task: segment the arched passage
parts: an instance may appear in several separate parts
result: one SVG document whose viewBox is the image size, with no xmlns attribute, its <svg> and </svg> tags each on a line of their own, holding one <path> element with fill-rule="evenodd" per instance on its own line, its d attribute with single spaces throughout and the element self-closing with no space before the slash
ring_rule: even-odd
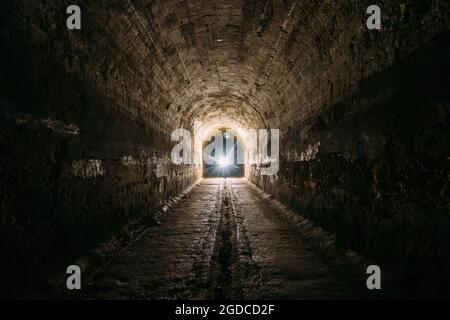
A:
<svg viewBox="0 0 450 320">
<path fill-rule="evenodd" d="M 249 150 L 245 129 L 280 129 L 280 167 L 276 175 L 264 176 L 258 164 L 244 169 L 247 179 L 335 235 L 341 244 L 365 253 L 399 275 L 412 274 L 418 279 L 435 275 L 437 285 L 450 293 L 450 276 L 443 271 L 450 269 L 450 242 L 449 167 L 448 163 L 450 110 L 450 1 L 437 0 L 382 1 L 383 29 L 369 31 L 364 20 L 368 3 L 364 0 L 207 0 L 140 0 L 76 1 L 82 10 L 82 30 L 66 30 L 67 1 L 41 1 L 12 0 L 1 3 L 0 102 L 0 250 L 3 254 L 0 263 L 0 294 L 12 295 L 53 271 L 75 261 L 76 255 L 108 238 L 123 225 L 141 218 L 158 217 L 159 208 L 202 178 L 202 162 L 178 165 L 171 162 L 171 131 L 181 128 L 192 133 L 196 122 L 203 122 L 207 134 L 214 129 L 230 128 L 238 133 Z M 197 203 L 173 218 L 192 216 L 190 231 L 196 230 L 196 218 L 203 216 L 204 198 L 218 199 L 224 194 L 230 218 L 233 214 L 230 204 L 243 194 L 240 204 L 258 203 L 247 187 L 230 186 L 216 197 L 217 188 L 202 186 Z M 260 203 L 260 210 L 243 205 L 256 220 L 274 214 Z M 274 244 L 262 237 L 261 253 Z M 211 222 L 219 216 L 208 206 Z M 186 221 L 182 221 L 179 234 L 186 234 Z M 178 261 L 185 261 L 185 246 Z M 186 244 L 200 243 L 195 237 Z"/>
</svg>

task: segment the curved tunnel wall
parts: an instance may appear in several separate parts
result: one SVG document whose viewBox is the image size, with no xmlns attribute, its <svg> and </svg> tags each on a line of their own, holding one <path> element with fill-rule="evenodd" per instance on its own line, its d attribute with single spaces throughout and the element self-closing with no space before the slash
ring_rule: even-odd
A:
<svg viewBox="0 0 450 320">
<path fill-rule="evenodd" d="M 448 248 L 448 136 L 449 110 L 447 89 L 449 64 L 448 60 L 449 4 L 444 1 L 383 1 L 383 30 L 370 32 L 364 27 L 366 1 L 177 1 L 77 1 L 83 11 L 83 30 L 70 33 L 65 26 L 67 2 L 15 0 L 1 3 L 1 33 L 2 49 L 0 58 L 1 132 L 1 182 L 2 282 L 13 289 L 20 280 L 23 284 L 50 272 L 55 265 L 79 254 L 132 219 L 143 216 L 196 180 L 201 168 L 193 166 L 175 167 L 169 161 L 171 147 L 170 132 L 179 127 L 191 129 L 194 121 L 233 123 L 248 128 L 281 128 L 281 168 L 277 177 L 263 178 L 254 167 L 251 180 L 336 234 L 342 242 L 379 260 L 404 275 L 426 272 L 429 266 L 448 266 L 447 257 L 434 248 Z M 22 280 L 12 277 L 17 273 L 25 274 Z"/>
<path fill-rule="evenodd" d="M 430 275 L 443 288 L 449 285 L 445 277 L 449 264 L 448 250 L 450 246 L 449 185 L 448 155 L 449 145 L 449 95 L 446 87 L 449 82 L 449 37 L 444 37 L 402 62 L 362 82 L 352 95 L 333 105 L 326 111 L 301 123 L 298 127 L 291 127 L 284 136 L 279 174 L 275 177 L 261 177 L 257 168 L 253 168 L 252 180 L 274 196 L 337 235 L 338 242 L 364 253 L 387 266 L 403 277 L 423 277 L 429 281 Z"/>
</svg>

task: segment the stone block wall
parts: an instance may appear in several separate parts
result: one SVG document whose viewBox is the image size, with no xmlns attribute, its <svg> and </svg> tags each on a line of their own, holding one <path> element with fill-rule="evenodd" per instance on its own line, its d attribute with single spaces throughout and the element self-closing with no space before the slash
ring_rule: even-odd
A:
<svg viewBox="0 0 450 320">
<path fill-rule="evenodd" d="M 109 35 L 92 19 L 86 19 L 85 29 L 69 33 L 65 25 L 67 2 L 35 1 L 10 1 L 1 4 L 2 22 L 1 32 L 0 81 L 0 279 L 3 294 L 12 297 L 23 295 L 23 288 L 32 288 L 45 282 L 45 277 L 53 272 L 61 272 L 78 257 L 134 219 L 150 217 L 165 200 L 179 193 L 199 178 L 199 168 L 192 166 L 174 166 L 169 159 L 173 144 L 170 140 L 171 122 L 156 108 L 167 96 L 163 89 L 157 95 L 145 90 L 145 86 L 154 79 L 143 74 L 138 51 L 120 45 L 115 36 Z"/>
<path fill-rule="evenodd" d="M 450 264 L 450 211 L 450 168 L 449 164 L 450 136 L 450 92 L 447 87 L 450 82 L 450 37 L 446 35 L 438 37 L 409 57 L 361 82 L 352 94 L 337 103 L 328 106 L 325 111 L 288 128 L 281 139 L 282 145 L 280 171 L 276 177 L 262 177 L 257 168 L 253 168 L 252 180 L 286 204 L 291 206 L 326 229 L 336 234 L 339 243 L 364 253 L 403 279 L 427 283 L 431 279 L 442 288 L 448 287 Z"/>
</svg>

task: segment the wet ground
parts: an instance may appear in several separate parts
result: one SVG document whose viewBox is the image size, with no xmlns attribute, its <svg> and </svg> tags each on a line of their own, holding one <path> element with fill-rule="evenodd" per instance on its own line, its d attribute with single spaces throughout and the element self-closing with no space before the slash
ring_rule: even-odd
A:
<svg viewBox="0 0 450 320">
<path fill-rule="evenodd" d="M 388 292 L 369 292 L 366 286 L 366 267 L 372 263 L 361 255 L 335 246 L 333 237 L 300 216 L 284 207 L 269 196 L 243 179 L 205 179 L 184 199 L 175 207 L 165 213 L 159 224 L 149 227 L 142 236 L 106 266 L 102 266 L 84 277 L 83 288 L 76 296 L 86 299 L 342 299 L 365 298 L 389 296 Z"/>
</svg>

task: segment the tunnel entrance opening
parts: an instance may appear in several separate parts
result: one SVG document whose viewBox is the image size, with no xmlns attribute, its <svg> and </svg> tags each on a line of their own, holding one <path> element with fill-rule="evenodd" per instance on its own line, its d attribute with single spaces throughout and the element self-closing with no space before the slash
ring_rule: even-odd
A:
<svg viewBox="0 0 450 320">
<path fill-rule="evenodd" d="M 228 177 L 239 178 L 245 176 L 245 149 L 243 141 L 239 134 L 235 131 L 229 128 L 220 128 L 213 131 L 206 136 L 203 142 L 202 148 L 203 152 L 203 178 L 209 178 Z"/>
</svg>

